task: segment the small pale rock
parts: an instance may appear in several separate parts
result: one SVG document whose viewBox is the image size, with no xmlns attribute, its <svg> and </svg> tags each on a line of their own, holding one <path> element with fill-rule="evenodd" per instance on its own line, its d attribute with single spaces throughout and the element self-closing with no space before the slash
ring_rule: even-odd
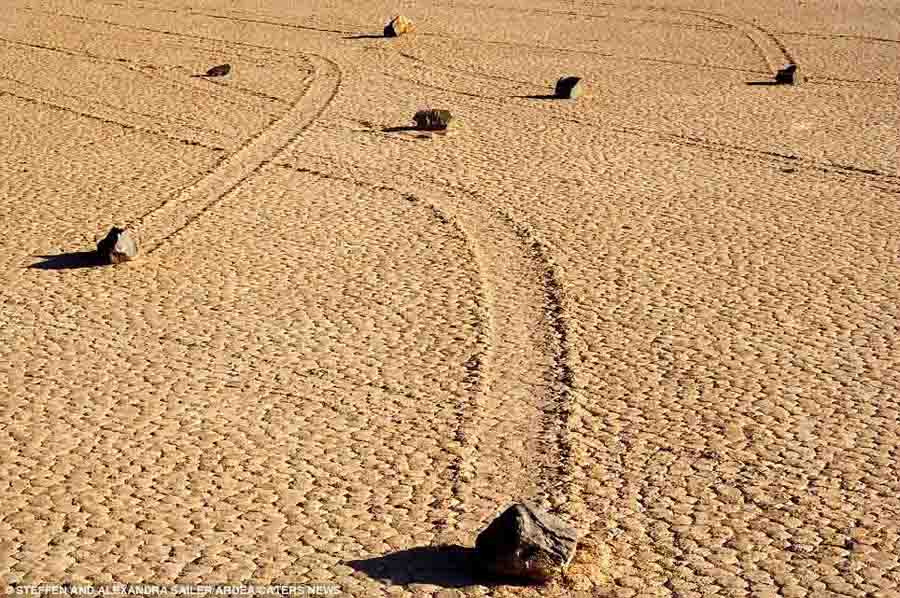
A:
<svg viewBox="0 0 900 598">
<path fill-rule="evenodd" d="M 415 28 L 413 22 L 405 16 L 400 15 L 393 18 L 384 28 L 384 37 L 396 37 L 408 33 L 413 32 Z"/>
<path fill-rule="evenodd" d="M 556 84 L 555 91 L 556 98 L 567 99 L 574 99 L 580 97 L 583 93 L 584 89 L 580 77 L 568 76 L 559 79 Z"/>
<path fill-rule="evenodd" d="M 565 571 L 575 555 L 577 544 L 577 533 L 573 528 L 556 517 L 525 504 L 513 504 L 478 535 L 476 542 L 476 558 L 480 566 L 490 573 L 501 576 L 517 577 L 539 582 L 546 582 Z"/>
<path fill-rule="evenodd" d="M 219 77 L 228 75 L 231 69 L 230 64 L 224 64 L 222 65 L 214 66 L 207 70 L 204 76 L 211 77 Z"/>
<path fill-rule="evenodd" d="M 775 76 L 775 82 L 779 84 L 793 84 L 800 83 L 796 73 L 797 66 L 794 64 L 788 64 L 778 70 Z"/>
<path fill-rule="evenodd" d="M 101 257 L 106 259 L 113 264 L 118 264 L 132 260 L 137 256 L 138 250 L 138 244 L 135 235 L 127 229 L 113 227 L 104 238 L 97 243 L 97 252 Z"/>
<path fill-rule="evenodd" d="M 431 109 L 427 110 L 421 110 L 416 113 L 413 118 L 417 128 L 421 130 L 444 130 L 448 128 L 452 122 L 453 118 L 449 110 L 437 109 Z"/>
</svg>

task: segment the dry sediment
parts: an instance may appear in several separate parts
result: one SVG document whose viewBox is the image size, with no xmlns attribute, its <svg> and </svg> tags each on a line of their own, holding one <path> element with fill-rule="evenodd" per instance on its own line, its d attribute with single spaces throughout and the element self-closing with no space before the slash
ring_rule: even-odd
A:
<svg viewBox="0 0 900 598">
<path fill-rule="evenodd" d="M 5 199 L 0 246 L 0 580 L 139 583 L 335 582 L 349 595 L 540 595 L 530 588 L 494 587 L 440 562 L 465 564 L 475 535 L 506 504 L 527 497 L 570 520 L 603 558 L 602 572 L 581 561 L 569 580 L 543 591 L 564 596 L 847 595 L 889 597 L 900 585 L 898 426 L 898 192 L 896 10 L 889 2 L 828 8 L 752 1 L 717 12 L 679 2 L 634 7 L 561 3 L 431 6 L 412 17 L 419 33 L 388 43 L 365 33 L 395 6 L 207 4 L 200 11 L 175 4 L 14 2 L 0 27 L 0 189 Z M 115 221 L 139 228 L 142 256 L 135 268 L 108 268 L 91 261 L 95 232 Z M 467 125 L 458 136 L 422 138 L 413 131 L 388 132 L 421 106 L 446 106 Z M 563 72 L 579 73 L 598 92 L 573 103 L 542 101 Z M 770 78 L 775 66 L 797 61 L 806 80 L 799 88 L 745 85 Z M 226 78 L 191 77 L 199 66 L 227 61 L 233 68 Z"/>
</svg>

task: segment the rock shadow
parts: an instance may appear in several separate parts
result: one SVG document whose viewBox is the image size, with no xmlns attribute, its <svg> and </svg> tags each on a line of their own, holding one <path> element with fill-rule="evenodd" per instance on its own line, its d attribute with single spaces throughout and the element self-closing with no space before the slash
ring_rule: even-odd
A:
<svg viewBox="0 0 900 598">
<path fill-rule="evenodd" d="M 411 132 L 421 131 L 425 131 L 424 129 L 420 129 L 415 126 L 395 126 L 393 127 L 386 127 L 381 129 L 381 132 L 388 133 Z"/>
<path fill-rule="evenodd" d="M 421 128 L 414 126 L 399 126 L 395 127 L 382 128 L 381 132 L 386 134 L 399 133 L 411 133 L 416 139 L 430 139 L 434 136 L 446 136 L 449 134 L 450 130 L 446 128 Z"/>
<path fill-rule="evenodd" d="M 784 85 L 786 84 L 774 81 L 748 81 L 745 85 L 752 86 L 773 86 Z"/>
<path fill-rule="evenodd" d="M 387 39 L 393 36 L 387 36 L 383 34 L 356 34 L 342 37 L 342 39 L 348 40 L 363 39 Z"/>
<path fill-rule="evenodd" d="M 376 557 L 344 562 L 347 566 L 375 580 L 397 585 L 423 584 L 437 586 L 450 589 L 477 585 L 490 586 L 506 585 L 519 586 L 531 585 L 520 580 L 503 578 L 487 575 L 478 569 L 475 549 L 454 545 L 443 545 L 439 546 L 425 546 L 402 550 Z"/>
<path fill-rule="evenodd" d="M 567 99 L 558 96 L 554 94 L 540 94 L 536 95 L 525 95 L 511 96 L 512 98 L 523 99 L 546 100 L 558 100 Z"/>
<path fill-rule="evenodd" d="M 374 579 L 400 585 L 406 585 L 415 583 L 432 585 L 448 588 L 459 588 L 477 584 L 474 549 L 453 545 L 443 546 L 426 546 L 403 550 L 367 559 L 348 561 L 346 565 Z"/>
<path fill-rule="evenodd" d="M 79 251 L 53 255 L 48 255 L 34 256 L 45 261 L 32 264 L 28 269 L 53 270 L 61 270 L 85 268 L 99 267 L 108 265 L 108 261 L 103 259 L 96 251 Z"/>
</svg>

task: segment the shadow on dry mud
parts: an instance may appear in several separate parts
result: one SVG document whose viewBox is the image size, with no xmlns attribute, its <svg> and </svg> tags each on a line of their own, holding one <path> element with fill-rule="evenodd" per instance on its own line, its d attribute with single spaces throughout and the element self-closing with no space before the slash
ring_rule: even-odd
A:
<svg viewBox="0 0 900 598">
<path fill-rule="evenodd" d="M 52 270 L 61 270 L 98 267 L 104 266 L 109 264 L 95 251 L 79 251 L 53 255 L 48 255 L 34 256 L 45 261 L 43 261 L 28 266 L 29 269 Z"/>
<path fill-rule="evenodd" d="M 563 99 L 553 94 L 540 94 L 538 95 L 527 95 L 511 96 L 512 98 L 521 99 L 548 100 L 552 100 Z"/>
<path fill-rule="evenodd" d="M 394 552 L 378 557 L 347 562 L 346 565 L 374 579 L 398 585 L 419 584 L 435 585 L 447 588 L 459 588 L 477 584 L 474 562 L 474 549 L 448 545 L 420 547 Z"/>
<path fill-rule="evenodd" d="M 417 547 L 370 558 L 345 562 L 344 564 L 376 580 L 396 585 L 424 584 L 448 588 L 461 588 L 477 585 L 487 586 L 510 585 L 518 586 L 527 585 L 518 580 L 504 579 L 488 576 L 478 570 L 474 549 L 455 545 Z"/>
<path fill-rule="evenodd" d="M 395 126 L 393 127 L 386 127 L 381 129 L 381 132 L 387 133 L 410 132 L 415 132 L 421 130 L 414 126 Z"/>
</svg>

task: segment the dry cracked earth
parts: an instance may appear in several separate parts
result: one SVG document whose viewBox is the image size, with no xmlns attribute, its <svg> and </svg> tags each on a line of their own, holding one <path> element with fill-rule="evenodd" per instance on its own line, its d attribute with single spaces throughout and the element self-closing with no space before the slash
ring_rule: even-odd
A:
<svg viewBox="0 0 900 598">
<path fill-rule="evenodd" d="M 336 583 L 350 596 L 900 597 L 900 272 L 899 7 L 889 0 L 843 2 L 660 0 L 660 4 L 548 0 L 299 3 L 285 0 L 4 0 L 0 33 L 0 583 Z M 569 519 L 600 551 L 561 582 L 545 589 L 492 584 L 467 572 L 474 536 L 502 507 L 528 498 Z M 118 267 L 93 267 L 87 253 L 112 224 L 133 226 L 142 240 L 140 260 Z M 450 108 L 463 125 L 446 136 L 399 130 L 422 107 Z M 555 79 L 569 73 L 585 77 L 589 93 L 574 103 L 547 100 Z M 419 24 L 412 36 L 383 40 L 380 27 L 399 10 Z M 789 60 L 807 80 L 797 87 L 760 85 Z M 191 77 L 225 61 L 234 67 L 225 79 Z"/>
</svg>

